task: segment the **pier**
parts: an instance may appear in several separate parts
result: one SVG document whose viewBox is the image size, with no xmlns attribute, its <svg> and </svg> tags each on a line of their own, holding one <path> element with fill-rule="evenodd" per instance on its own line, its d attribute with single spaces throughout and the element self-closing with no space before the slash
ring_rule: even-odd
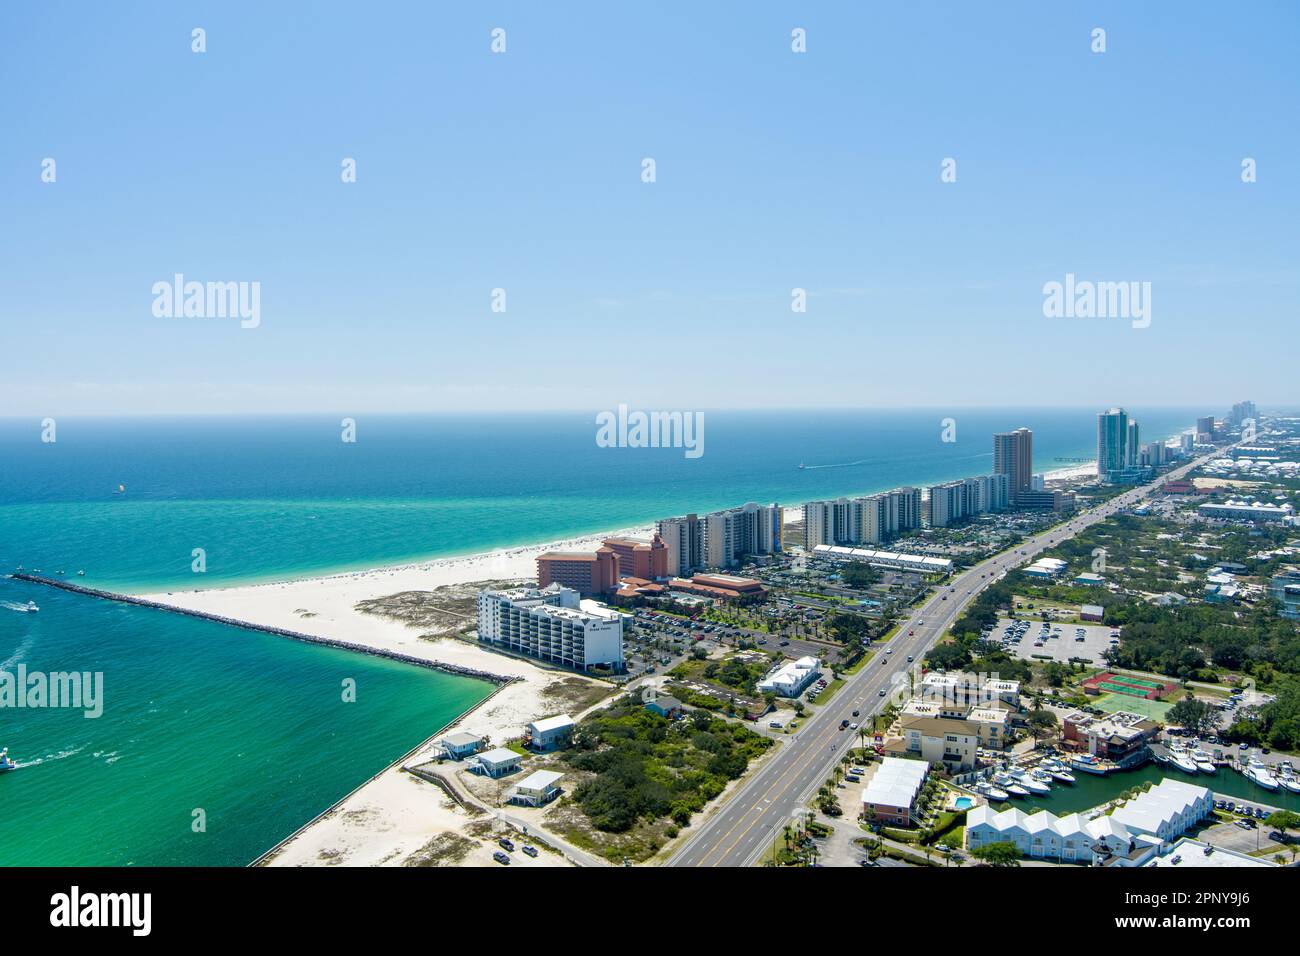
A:
<svg viewBox="0 0 1300 956">
<path fill-rule="evenodd" d="M 134 596 L 87 587 L 69 582 L 16 571 L 10 578 L 94 598 L 139 606 L 210 621 L 234 627 L 273 635 L 315 645 L 367 654 L 450 674 L 488 681 L 502 686 L 518 679 L 489 672 L 340 640 L 322 637 L 292 630 L 253 623 L 206 612 L 179 607 Z"/>
</svg>

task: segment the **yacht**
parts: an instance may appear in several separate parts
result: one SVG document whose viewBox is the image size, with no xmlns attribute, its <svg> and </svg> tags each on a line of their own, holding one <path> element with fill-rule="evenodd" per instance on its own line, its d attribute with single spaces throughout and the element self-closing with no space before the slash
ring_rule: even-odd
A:
<svg viewBox="0 0 1300 956">
<path fill-rule="evenodd" d="M 1030 795 L 1028 790 L 1022 786 L 1012 777 L 1006 773 L 999 773 L 993 778 L 993 782 L 1000 788 L 1004 789 L 1008 795 L 1018 797 L 1027 797 Z"/>
<path fill-rule="evenodd" d="M 1070 765 L 1073 769 L 1097 775 L 1104 775 L 1108 772 L 1106 765 L 1094 755 L 1089 753 L 1080 753 L 1071 758 Z"/>
<path fill-rule="evenodd" d="M 1190 756 L 1196 765 L 1198 771 L 1206 773 L 1213 774 L 1217 772 L 1217 766 L 1214 764 L 1212 756 L 1204 750 L 1198 748 L 1190 751 Z"/>
<path fill-rule="evenodd" d="M 1294 793 L 1300 793 L 1300 780 L 1294 774 L 1290 767 L 1284 765 L 1277 768 L 1276 778 L 1281 786 L 1287 790 Z"/>
<path fill-rule="evenodd" d="M 4 772 L 15 769 L 17 765 L 8 757 L 8 747 L 0 749 L 0 772 Z"/>
<path fill-rule="evenodd" d="M 1180 748 L 1176 749 L 1170 748 L 1168 754 L 1169 758 L 1169 762 L 1182 771 L 1189 774 L 1195 775 L 1199 772 L 1196 763 L 1185 751 Z"/>
<path fill-rule="evenodd" d="M 1007 800 L 1009 796 L 1008 792 L 988 782 L 983 781 L 975 785 L 976 792 L 993 802 L 1001 802 Z"/>
<path fill-rule="evenodd" d="M 1279 781 L 1270 771 L 1264 763 L 1255 756 L 1249 760 L 1247 768 L 1244 772 L 1244 776 L 1258 786 L 1270 791 L 1276 791 L 1279 787 Z"/>
<path fill-rule="evenodd" d="M 1053 782 L 1053 777 L 1051 773 L 1043 769 L 1040 768 L 1030 771 L 1030 776 L 1034 779 L 1050 788 Z"/>
<path fill-rule="evenodd" d="M 1042 782 L 1029 773 L 1021 769 L 1017 769 L 1010 772 L 1014 780 L 1026 789 L 1035 794 L 1045 794 L 1050 792 L 1050 786 Z"/>
<path fill-rule="evenodd" d="M 1041 767 L 1055 780 L 1063 783 L 1072 784 L 1076 782 L 1076 778 L 1071 774 L 1066 766 L 1054 760 L 1045 762 Z"/>
</svg>

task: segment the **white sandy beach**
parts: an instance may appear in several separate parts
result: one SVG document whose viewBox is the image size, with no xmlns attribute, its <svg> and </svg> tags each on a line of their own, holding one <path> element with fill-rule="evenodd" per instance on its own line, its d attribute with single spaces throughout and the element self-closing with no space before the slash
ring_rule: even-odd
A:
<svg viewBox="0 0 1300 956">
<path fill-rule="evenodd" d="M 507 676 L 522 678 L 496 694 L 492 700 L 455 725 L 455 729 L 489 735 L 495 743 L 520 735 L 528 722 L 546 715 L 541 697 L 546 685 L 569 676 L 451 638 L 433 641 L 420 639 L 420 631 L 394 620 L 356 610 L 357 603 L 406 591 L 431 590 L 440 586 L 501 579 L 536 579 L 536 557 L 547 550 L 594 550 L 604 538 L 620 535 L 648 536 L 654 529 L 642 527 L 541 545 L 499 550 L 476 555 L 285 582 L 140 595 L 156 602 L 222 615 L 260 625 L 273 626 Z"/>
</svg>

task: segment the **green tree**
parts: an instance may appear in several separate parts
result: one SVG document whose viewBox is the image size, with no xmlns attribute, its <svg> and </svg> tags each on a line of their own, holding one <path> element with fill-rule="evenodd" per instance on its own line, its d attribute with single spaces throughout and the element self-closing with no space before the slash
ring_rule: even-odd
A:
<svg viewBox="0 0 1300 956">
<path fill-rule="evenodd" d="M 979 860 L 988 866 L 1001 868 L 1018 867 L 1021 854 L 1013 842 L 997 842 L 982 846 L 971 851 L 971 856 Z"/>
</svg>

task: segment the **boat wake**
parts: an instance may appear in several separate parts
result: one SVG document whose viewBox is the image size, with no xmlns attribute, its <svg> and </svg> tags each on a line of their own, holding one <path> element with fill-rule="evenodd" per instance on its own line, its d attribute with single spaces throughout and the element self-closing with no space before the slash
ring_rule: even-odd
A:
<svg viewBox="0 0 1300 956">
<path fill-rule="evenodd" d="M 30 638 L 26 638 L 9 657 L 0 663 L 0 670 L 6 670 L 22 662 L 25 658 L 27 653 L 35 642 Z"/>
<path fill-rule="evenodd" d="M 801 465 L 800 468 L 804 470 L 811 470 L 860 466 L 870 464 L 875 460 L 872 459 L 864 459 L 855 461 L 839 463 Z"/>
<path fill-rule="evenodd" d="M 79 754 L 85 748 L 79 747 L 74 749 L 62 751 L 57 753 L 35 758 L 29 761 L 24 762 L 20 761 L 15 761 L 15 769 L 20 769 L 37 766 L 47 762 L 52 762 L 68 758 Z"/>
</svg>

